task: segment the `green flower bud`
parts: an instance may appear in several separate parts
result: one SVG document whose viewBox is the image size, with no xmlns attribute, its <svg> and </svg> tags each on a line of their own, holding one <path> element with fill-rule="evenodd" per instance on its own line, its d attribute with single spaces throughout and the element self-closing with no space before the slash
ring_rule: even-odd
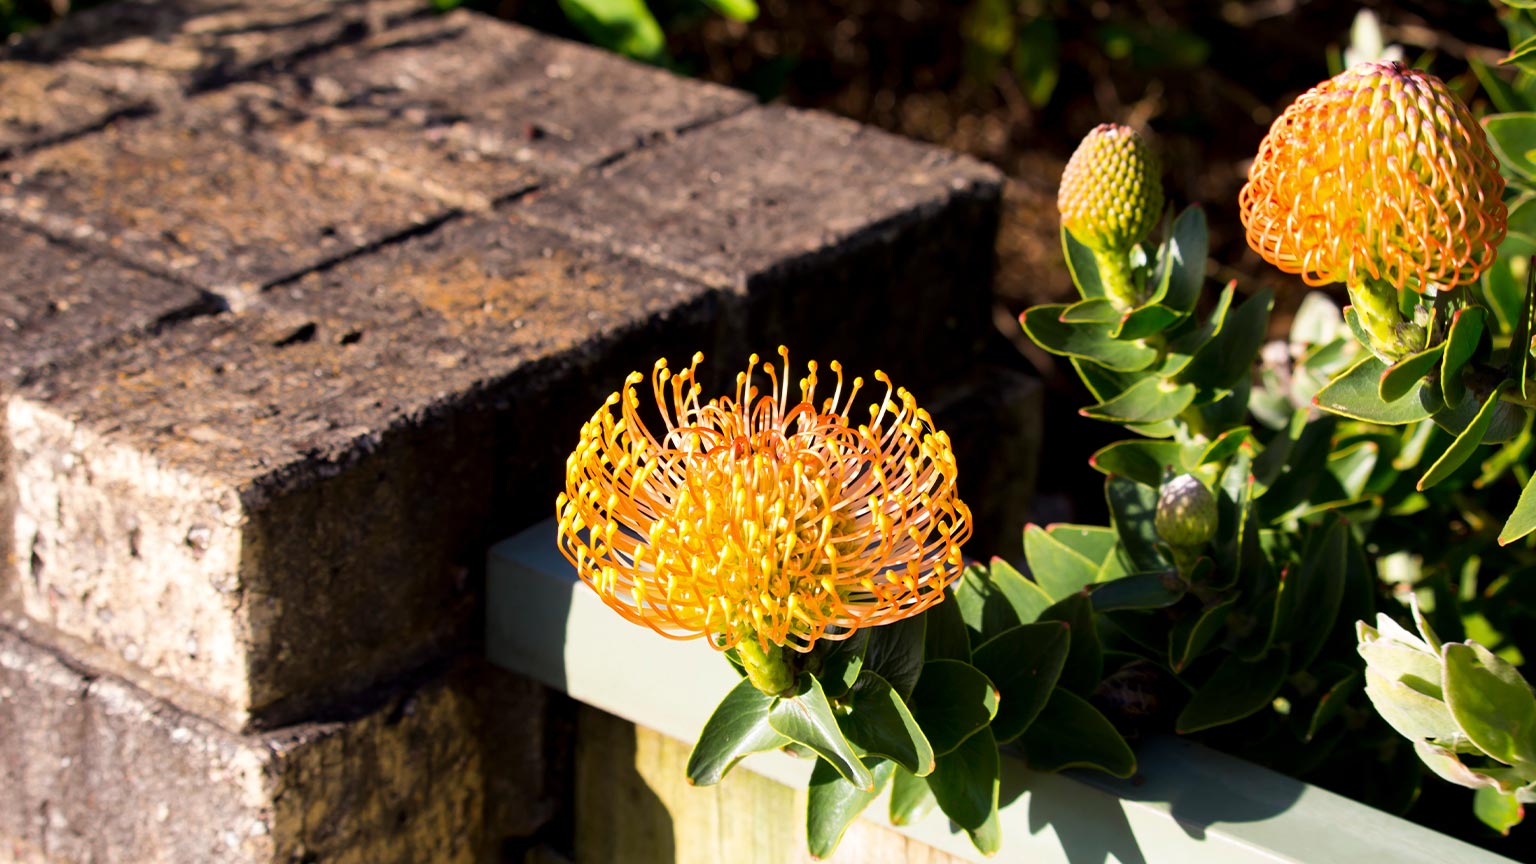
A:
<svg viewBox="0 0 1536 864">
<path fill-rule="evenodd" d="M 1164 200 L 1158 163 L 1143 139 L 1132 128 L 1111 124 L 1100 124 L 1083 139 L 1068 162 L 1060 184 L 1058 202 L 1062 225 L 1081 243 L 1098 252 L 1125 253 L 1147 236 L 1161 215 Z"/>
<path fill-rule="evenodd" d="M 1189 474 L 1182 474 L 1168 481 L 1161 489 L 1154 519 L 1154 527 L 1164 542 L 1175 549 L 1194 549 L 1203 546 L 1213 538 L 1217 529 L 1218 513 L 1216 499 L 1199 479 Z"/>
</svg>

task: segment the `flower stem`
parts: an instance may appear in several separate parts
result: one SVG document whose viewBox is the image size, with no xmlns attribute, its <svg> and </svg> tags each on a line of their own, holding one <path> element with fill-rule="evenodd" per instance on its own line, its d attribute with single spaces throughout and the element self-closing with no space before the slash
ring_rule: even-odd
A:
<svg viewBox="0 0 1536 864">
<path fill-rule="evenodd" d="M 761 646 L 755 633 L 747 632 L 736 646 L 748 678 L 758 690 L 770 696 L 785 696 L 794 694 L 796 683 L 796 674 L 788 662 L 783 647 L 771 646 L 766 650 Z"/>
<path fill-rule="evenodd" d="M 1369 348 L 1383 361 L 1389 364 L 1424 349 L 1427 333 L 1421 325 L 1404 320 L 1398 304 L 1398 290 L 1390 284 L 1367 279 L 1347 285 L 1349 296 L 1357 317 L 1370 342 Z"/>
<path fill-rule="evenodd" d="M 1130 263 L 1125 252 L 1108 251 L 1095 248 L 1092 251 L 1107 298 L 1121 311 L 1128 311 L 1140 305 L 1141 300 L 1135 287 Z"/>
</svg>

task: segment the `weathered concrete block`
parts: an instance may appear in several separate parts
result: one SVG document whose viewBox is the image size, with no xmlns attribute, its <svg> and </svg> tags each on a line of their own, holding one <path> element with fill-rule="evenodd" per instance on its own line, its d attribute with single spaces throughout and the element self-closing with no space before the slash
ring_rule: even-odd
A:
<svg viewBox="0 0 1536 864">
<path fill-rule="evenodd" d="M 483 668 L 457 670 L 417 688 L 387 695 L 371 709 L 345 720 L 308 724 L 261 735 L 240 737 L 114 679 L 82 671 L 44 650 L 0 628 L 0 828 L 0 858 L 24 862 L 273 862 L 486 862 L 505 836 L 525 836 L 549 818 L 554 804 L 545 797 L 544 729 L 545 691 L 535 685 Z M 492 739 L 511 737 L 518 745 L 516 754 L 490 745 Z M 493 710 L 481 690 L 494 685 L 500 693 Z M 486 792 L 496 782 L 507 798 L 492 802 Z"/>
<path fill-rule="evenodd" d="M 306 159 L 336 165 L 436 195 L 459 207 L 482 209 L 544 181 L 602 163 L 646 143 L 748 108 L 752 101 L 745 93 L 686 79 L 590 47 L 542 36 L 514 25 L 462 11 L 441 17 L 415 20 L 338 49 L 309 57 L 293 65 L 293 79 L 271 79 L 289 110 L 270 113 L 244 130 Z M 255 116 L 249 111 L 229 115 L 237 122 Z"/>
<path fill-rule="evenodd" d="M 4 82 L 5 98 L 0 105 L 0 159 L 21 150 L 95 128 L 115 117 L 146 108 L 150 94 L 162 88 L 175 87 L 169 78 L 150 71 L 127 69 L 104 69 L 73 61 L 46 64 L 0 59 L 0 81 Z"/>
<path fill-rule="evenodd" d="M 0 180 L 0 208 L 52 235 L 108 248 L 156 272 L 173 274 L 238 301 L 265 286 L 441 217 L 449 209 L 439 202 L 398 189 L 383 189 L 335 167 L 282 158 L 256 149 L 248 141 L 190 123 L 179 113 L 114 123 L 102 132 L 38 150 L 10 162 Z M 230 103 L 228 95 L 214 93 L 204 99 L 222 106 Z M 187 110 L 190 117 L 208 109 L 200 104 Z"/>
<path fill-rule="evenodd" d="M 790 346 L 835 346 L 850 369 L 884 368 L 921 395 L 943 375 L 969 368 L 989 324 L 989 293 L 1001 175 L 978 162 L 826 115 L 770 107 L 741 114 L 704 127 L 665 145 L 649 148 L 566 185 L 519 200 L 514 210 L 537 224 L 599 243 L 710 284 L 732 287 L 746 294 L 749 327 L 795 335 Z"/>
<path fill-rule="evenodd" d="M 359 38 L 410 15 L 428 10 L 426 0 L 116 0 L 72 14 L 51 27 L 29 33 L 6 50 L 11 56 L 43 62 L 72 59 L 100 66 L 138 67 L 172 74 L 183 88 L 196 89 L 247 76 L 264 67 L 337 42 Z"/>
<path fill-rule="evenodd" d="M 157 322 L 210 310 L 211 299 L 197 289 L 131 269 L 109 258 L 51 241 L 40 235 L 0 221 L 0 250 L 5 250 L 0 273 L 0 393 L 11 383 L 69 355 L 90 351 L 122 333 L 145 331 Z"/>
<path fill-rule="evenodd" d="M 4 606 L 6 593 L 14 590 L 15 557 L 11 547 L 14 492 L 3 406 L 14 385 L 72 354 L 91 352 L 123 333 L 142 333 L 161 321 L 208 310 L 210 299 L 196 289 L 141 273 L 102 257 L 65 246 L 0 221 L 0 250 L 4 250 L 4 266 L 0 268 L 0 527 L 0 606 Z"/>
<path fill-rule="evenodd" d="M 630 369 L 647 369 L 659 353 L 679 359 L 722 338 L 717 292 L 684 279 L 497 218 L 462 221 L 271 291 L 246 313 L 189 320 L 151 338 L 127 341 L 17 391 L 7 413 L 17 495 L 12 616 L 116 673 L 234 727 L 281 724 L 459 646 L 473 628 L 476 579 L 487 544 L 548 511 L 575 431 Z"/>
</svg>

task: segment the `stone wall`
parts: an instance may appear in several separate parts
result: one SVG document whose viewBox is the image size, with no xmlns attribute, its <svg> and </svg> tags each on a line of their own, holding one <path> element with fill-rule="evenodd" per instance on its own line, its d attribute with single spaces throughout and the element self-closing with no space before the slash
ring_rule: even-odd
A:
<svg viewBox="0 0 1536 864">
<path fill-rule="evenodd" d="M 982 518 L 1016 533 L 1034 454 L 994 447 L 1038 432 L 1037 387 L 980 369 L 1000 184 L 995 172 L 969 160 L 820 114 L 756 105 L 746 96 L 468 13 L 437 15 L 407 0 L 118 0 L 8 46 L 0 57 L 0 723 L 0 853 L 22 861 L 493 861 L 509 838 L 532 836 L 557 810 L 563 758 L 547 730 L 551 695 L 477 662 L 483 550 L 493 541 L 548 514 L 575 431 L 628 371 L 703 350 L 714 383 L 729 381 L 751 350 L 884 368 L 923 399 L 966 420 L 975 474 Z"/>
</svg>

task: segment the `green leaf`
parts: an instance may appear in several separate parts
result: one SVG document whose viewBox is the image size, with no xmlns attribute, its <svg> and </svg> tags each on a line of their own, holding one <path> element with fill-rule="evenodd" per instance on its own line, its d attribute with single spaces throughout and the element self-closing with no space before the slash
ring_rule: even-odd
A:
<svg viewBox="0 0 1536 864">
<path fill-rule="evenodd" d="M 1513 383 L 1505 379 L 1496 386 L 1474 418 L 1422 477 L 1416 487 L 1421 492 L 1437 484 L 1449 476 L 1467 460 L 1482 442 L 1501 400 L 1501 394 Z"/>
<path fill-rule="evenodd" d="M 1034 720 L 1054 689 L 1067 657 L 1069 645 L 1069 626 L 1059 622 L 1041 622 L 1019 626 L 996 637 L 976 648 L 974 658 L 975 666 L 990 678 L 1000 692 L 999 709 L 990 726 L 998 743 L 1007 743 L 1022 734 Z"/>
<path fill-rule="evenodd" d="M 976 645 L 1022 623 L 1031 623 L 1052 601 L 1041 587 L 1025 578 L 1001 559 L 994 559 L 989 570 L 975 564 L 965 570 L 955 589 L 961 618 L 972 645 Z M 968 653 L 965 658 L 953 658 L 969 660 Z"/>
<path fill-rule="evenodd" d="M 922 819 L 936 804 L 927 780 L 916 776 L 898 767 L 894 774 L 890 799 L 889 818 L 892 824 L 899 826 L 911 824 Z"/>
<path fill-rule="evenodd" d="M 653 62 L 663 59 L 665 48 L 665 38 L 660 26 L 647 7 L 644 0 L 559 0 L 559 4 L 566 17 L 594 43 L 637 59 Z"/>
<path fill-rule="evenodd" d="M 1536 765 L 1536 696 L 1516 668 L 1477 643 L 1447 643 L 1443 650 L 1443 687 L 1447 706 L 1463 732 L 1484 753 L 1508 765 Z"/>
<path fill-rule="evenodd" d="M 938 766 L 927 782 L 940 808 L 949 819 L 975 836 L 996 818 L 1000 786 L 1000 760 L 996 743 L 989 729 L 983 728 L 954 750 L 939 757 Z"/>
<path fill-rule="evenodd" d="M 1049 534 L 1037 525 L 1031 524 L 1026 527 L 1024 534 L 1024 550 L 1031 571 L 1040 586 L 1054 600 L 1076 593 L 1096 580 L 1100 569 L 1099 563 L 1089 560 Z"/>
<path fill-rule="evenodd" d="M 1060 314 L 1059 319 L 1064 323 L 1076 324 L 1083 323 L 1113 324 L 1119 320 L 1122 313 L 1111 301 L 1103 297 L 1095 297 L 1082 300 L 1066 307 Z"/>
<path fill-rule="evenodd" d="M 1105 526 L 1094 526 L 1065 523 L 1055 523 L 1046 527 L 1047 534 L 1102 567 L 1105 561 L 1113 555 L 1118 539 L 1113 529 Z"/>
<path fill-rule="evenodd" d="M 867 790 L 875 788 L 873 778 L 841 731 L 832 708 L 820 685 L 812 675 L 800 675 L 796 696 L 779 698 L 770 708 L 768 717 L 770 726 L 781 735 L 808 748 L 832 765 L 840 774 L 857 788 Z"/>
<path fill-rule="evenodd" d="M 1182 468 L 1182 445 L 1172 441 L 1136 439 L 1112 443 L 1090 457 L 1090 466 L 1106 474 L 1126 477 L 1153 488 L 1160 488 L 1165 468 L 1172 466 Z"/>
<path fill-rule="evenodd" d="M 704 4 L 725 17 L 744 22 L 750 22 L 756 19 L 759 13 L 758 5 L 753 0 L 701 0 Z"/>
<path fill-rule="evenodd" d="M 1536 482 L 1527 482 L 1514 509 L 1511 513 L 1502 529 L 1498 539 L 1499 545 L 1507 545 L 1526 536 L 1536 529 L 1536 490 Z"/>
<path fill-rule="evenodd" d="M 1362 679 L 1359 670 L 1343 667 L 1337 677 L 1324 681 L 1321 685 L 1322 691 L 1307 723 L 1306 730 L 1303 740 L 1308 743 L 1316 740 L 1318 735 L 1330 722 L 1341 714 L 1350 697 L 1361 687 Z"/>
<path fill-rule="evenodd" d="M 1119 537 L 1122 551 L 1134 571 L 1148 571 L 1166 569 L 1170 563 L 1158 548 L 1159 540 L 1155 530 L 1154 519 L 1158 494 L 1157 490 L 1122 477 L 1110 477 L 1106 483 L 1106 497 L 1113 525 Z"/>
<path fill-rule="evenodd" d="M 1423 378 L 1440 365 L 1446 343 L 1442 342 L 1432 347 L 1400 359 L 1384 370 L 1378 381 L 1378 394 L 1382 402 L 1391 403 L 1407 396 L 1421 383 Z"/>
<path fill-rule="evenodd" d="M 1528 180 L 1536 179 L 1536 163 L 1532 159 L 1532 151 L 1536 151 L 1536 112 L 1514 112 L 1485 117 L 1483 121 L 1484 128 L 1488 135 L 1490 144 L 1503 167 L 1515 172 Z"/>
<path fill-rule="evenodd" d="M 1118 395 L 1104 402 L 1081 409 L 1079 413 L 1083 416 L 1105 421 L 1126 424 L 1157 423 L 1175 418 L 1194 401 L 1197 388 L 1188 384 L 1176 385 L 1158 377 L 1146 377 Z"/>
<path fill-rule="evenodd" d="M 1536 36 L 1524 40 L 1512 47 L 1508 55 L 1498 61 L 1500 65 L 1516 63 L 1523 59 L 1536 54 Z"/>
<path fill-rule="evenodd" d="M 1042 15 L 1030 20 L 1018 30 L 1012 57 L 1013 73 L 1032 106 L 1037 109 L 1043 108 L 1049 103 L 1060 76 L 1060 41 L 1054 21 L 1050 16 Z"/>
<path fill-rule="evenodd" d="M 1308 668 L 1331 632 L 1343 597 L 1348 535 L 1348 529 L 1341 519 L 1331 515 L 1324 523 L 1313 530 L 1305 548 L 1301 565 L 1282 578 L 1276 616 L 1277 638 L 1289 643 L 1298 668 Z"/>
<path fill-rule="evenodd" d="M 925 655 L 925 643 L 929 627 L 945 616 L 934 612 L 940 606 L 954 606 L 952 598 L 946 595 L 945 600 L 930 609 L 928 613 L 881 626 L 866 629 L 870 631 L 862 665 L 862 670 L 874 673 L 889 683 L 902 698 L 909 698 L 920 674 Z M 950 608 L 951 617 L 955 610 Z"/>
<path fill-rule="evenodd" d="M 1071 630 L 1068 654 L 1058 680 L 1058 686 L 1086 697 L 1092 693 L 1102 677 L 1102 650 L 1096 629 L 1092 602 L 1086 594 L 1077 594 L 1059 601 L 1040 615 L 1042 621 L 1058 621 L 1066 623 Z"/>
<path fill-rule="evenodd" d="M 1512 828 L 1523 820 L 1524 812 L 1522 804 L 1514 794 L 1504 794 L 1493 788 L 1483 787 L 1474 791 L 1473 812 L 1481 822 L 1504 836 L 1508 836 Z"/>
<path fill-rule="evenodd" d="M 846 739 L 869 755 L 885 757 L 918 776 L 928 775 L 934 768 L 934 754 L 929 742 L 901 697 L 886 680 L 867 670 L 860 677 L 851 693 L 848 712 L 839 715 L 839 724 Z"/>
<path fill-rule="evenodd" d="M 1205 323 L 1174 338 L 1169 345 L 1163 362 L 1158 368 L 1158 373 L 1165 377 L 1178 376 L 1191 363 L 1195 355 L 1219 333 L 1224 325 L 1236 292 L 1236 284 L 1233 280 L 1224 288 Z"/>
<path fill-rule="evenodd" d="M 829 858 L 838 846 L 848 827 L 879 794 L 894 772 L 894 764 L 886 760 L 870 758 L 863 761 L 874 780 L 872 789 L 863 789 L 851 783 L 826 761 L 818 759 L 812 771 L 808 789 L 807 808 L 807 842 L 811 854 L 818 859 Z"/>
<path fill-rule="evenodd" d="M 1389 679 L 1368 665 L 1365 674 L 1365 692 L 1380 716 L 1395 730 L 1406 738 L 1416 741 L 1429 740 L 1451 743 L 1462 737 L 1455 721 L 1444 702 L 1423 693 L 1406 683 Z"/>
<path fill-rule="evenodd" d="M 1074 284 L 1083 299 L 1105 298 L 1107 293 L 1103 286 L 1099 273 L 1096 258 L 1091 250 L 1076 239 L 1064 226 L 1061 233 L 1065 261 Z"/>
<path fill-rule="evenodd" d="M 1125 314 L 1110 334 L 1118 339 L 1127 340 L 1142 339 L 1165 330 L 1182 316 L 1179 312 L 1160 305 L 1144 305 Z"/>
<path fill-rule="evenodd" d="M 1246 662 L 1236 655 L 1228 655 L 1206 681 L 1193 695 L 1176 720 L 1175 726 L 1177 733 L 1184 734 L 1230 723 L 1248 716 L 1269 705 L 1277 694 L 1288 670 L 1288 659 L 1283 651 L 1271 651 L 1256 662 Z"/>
<path fill-rule="evenodd" d="M 1413 388 L 1409 394 L 1393 402 L 1386 402 L 1381 399 L 1378 384 L 1388 366 L 1373 355 L 1367 354 L 1319 391 L 1313 401 L 1321 409 L 1350 418 L 1389 425 L 1401 425 L 1428 418 L 1431 414 L 1416 397 L 1423 385 Z"/>
<path fill-rule="evenodd" d="M 1462 379 L 1462 371 L 1474 355 L 1484 332 L 1484 325 L 1487 313 L 1483 307 L 1466 307 L 1455 311 L 1445 342 L 1441 365 L 1441 378 L 1442 390 L 1447 406 L 1455 408 L 1466 395 L 1466 387 Z"/>
<path fill-rule="evenodd" d="M 966 624 L 962 616 L 962 603 L 959 589 L 975 565 L 962 574 L 961 584 L 946 588 L 946 599 L 927 610 L 921 617 L 925 624 L 924 663 L 942 659 L 951 659 L 969 663 L 971 652 Z"/>
<path fill-rule="evenodd" d="M 1521 384 L 1520 394 L 1526 398 L 1530 398 L 1529 381 L 1532 356 L 1529 348 L 1533 330 L 1533 320 L 1536 316 L 1536 266 L 1527 266 L 1526 286 L 1518 308 L 1506 356 L 1507 376 Z M 1531 259 L 1528 263 L 1536 263 L 1536 259 Z"/>
<path fill-rule="evenodd" d="M 881 632 L 887 628 L 860 628 L 842 640 L 822 639 L 817 642 L 811 655 L 814 665 L 806 667 L 815 674 L 829 699 L 838 699 L 847 693 L 864 668 L 864 659 L 872 632 Z M 893 627 L 920 620 L 921 616 L 900 621 Z M 920 666 L 921 660 L 919 655 L 916 665 Z"/>
<path fill-rule="evenodd" d="M 721 701 L 705 725 L 687 763 L 686 775 L 690 784 L 707 786 L 717 783 L 741 759 L 753 753 L 771 750 L 784 746 L 790 740 L 771 728 L 768 717 L 775 698 L 761 692 L 747 680 L 742 680 Z"/>
<path fill-rule="evenodd" d="M 1062 320 L 1062 314 L 1068 307 L 1060 305 L 1046 305 L 1029 308 L 1020 320 L 1027 335 L 1042 348 L 1050 353 L 1089 360 L 1111 370 L 1133 372 L 1148 368 L 1157 357 L 1157 351 L 1139 342 L 1117 340 L 1109 334 L 1114 325 L 1096 322 L 1069 322 Z"/>
<path fill-rule="evenodd" d="M 1228 315 L 1224 325 L 1195 355 L 1176 377 L 1178 381 L 1209 390 L 1231 389 L 1240 377 L 1248 375 L 1265 335 L 1273 300 L 1273 293 L 1267 288 L 1252 295 Z"/>
<path fill-rule="evenodd" d="M 1090 590 L 1090 599 L 1093 610 L 1099 613 L 1122 610 L 1143 610 L 1169 607 L 1185 596 L 1186 588 L 1176 571 L 1167 570 L 1131 574 L 1112 581 L 1097 585 Z"/>
<path fill-rule="evenodd" d="M 972 665 L 954 660 L 935 660 L 926 664 L 913 696 L 910 710 L 938 756 L 949 753 L 978 731 L 986 727 L 997 713 L 1000 698 L 993 682 Z"/>
<path fill-rule="evenodd" d="M 1206 446 L 1196 461 L 1196 465 L 1206 465 L 1221 462 L 1231 457 L 1251 436 L 1251 429 L 1246 426 L 1239 426 L 1221 433 L 1216 439 Z"/>
<path fill-rule="evenodd" d="M 1207 225 L 1204 210 L 1197 206 L 1191 206 L 1182 211 L 1173 224 L 1170 236 L 1159 253 L 1159 265 L 1169 267 L 1170 273 L 1166 293 L 1158 302 L 1188 314 L 1194 307 L 1203 286 L 1208 253 Z"/>
<path fill-rule="evenodd" d="M 1135 771 L 1135 757 L 1128 745 L 1107 718 L 1084 699 L 1070 692 L 1058 689 L 1023 736 L 1023 744 L 1028 764 L 1032 769 L 1045 772 L 1054 772 L 1070 768 L 1093 768 L 1121 778 L 1129 778 Z"/>
<path fill-rule="evenodd" d="M 1169 657 L 1171 667 L 1176 674 L 1182 672 L 1187 665 L 1202 654 L 1224 625 L 1239 594 L 1233 593 L 1203 608 L 1199 614 L 1181 619 L 1169 630 Z"/>
</svg>

